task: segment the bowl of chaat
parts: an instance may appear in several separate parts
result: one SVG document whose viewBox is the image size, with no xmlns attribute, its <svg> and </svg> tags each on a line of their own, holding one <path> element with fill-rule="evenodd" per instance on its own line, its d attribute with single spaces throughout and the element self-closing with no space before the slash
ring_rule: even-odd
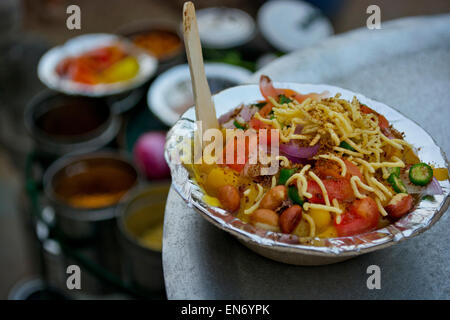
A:
<svg viewBox="0 0 450 320">
<path fill-rule="evenodd" d="M 185 113 L 170 131 L 167 137 L 165 156 L 171 170 L 173 186 L 185 201 L 211 223 L 235 236 L 245 245 L 259 254 L 277 261 L 299 265 L 319 265 L 333 263 L 386 247 L 412 237 L 430 228 L 448 208 L 450 185 L 448 179 L 448 164 L 444 153 L 421 127 L 392 108 L 359 94 L 335 86 L 288 83 L 273 83 L 267 76 L 262 76 L 259 85 L 244 85 L 224 90 L 213 97 L 223 139 L 219 139 L 221 148 L 208 155 L 195 153 L 195 132 L 199 132 L 199 126 L 195 121 L 195 111 L 191 108 Z M 252 161 L 262 150 L 268 155 L 265 163 Z"/>
</svg>

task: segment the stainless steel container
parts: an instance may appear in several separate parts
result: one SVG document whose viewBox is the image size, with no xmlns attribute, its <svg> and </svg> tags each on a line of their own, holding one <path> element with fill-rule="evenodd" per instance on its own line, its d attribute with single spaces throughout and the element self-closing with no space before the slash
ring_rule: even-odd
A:
<svg viewBox="0 0 450 320">
<path fill-rule="evenodd" d="M 140 288 L 153 293 L 164 291 L 164 282 L 162 264 L 162 254 L 160 248 L 156 246 L 149 245 L 145 243 L 145 235 L 148 230 L 155 230 L 163 225 L 165 205 L 170 186 L 170 182 L 160 182 L 132 192 L 126 196 L 126 201 L 117 209 L 117 221 L 120 234 L 119 239 L 124 258 L 123 262 L 125 280 Z M 158 240 L 160 234 L 156 231 L 151 238 Z M 159 239 L 162 244 L 162 231 Z"/>
<path fill-rule="evenodd" d="M 45 281 L 39 278 L 35 277 L 32 277 L 19 281 L 10 291 L 8 295 L 8 300 L 65 300 L 68 298 L 60 292 L 49 287 Z"/>
<path fill-rule="evenodd" d="M 25 125 L 34 142 L 36 150 L 51 157 L 59 157 L 68 154 L 79 154 L 97 150 L 110 144 L 115 138 L 120 128 L 121 121 L 119 117 L 114 115 L 106 101 L 100 98 L 93 98 L 77 96 L 70 96 L 45 90 L 34 97 L 27 106 L 24 117 Z"/>
<path fill-rule="evenodd" d="M 115 208 L 120 202 L 121 194 L 127 192 L 137 186 L 139 181 L 138 172 L 126 157 L 117 153 L 109 152 L 97 152 L 91 154 L 72 156 L 67 156 L 58 160 L 49 167 L 44 176 L 44 189 L 48 204 L 54 213 L 54 224 L 58 233 L 70 247 L 81 253 L 91 262 L 100 266 L 117 275 L 121 274 L 120 262 L 121 258 L 118 249 L 115 215 Z M 107 192 L 109 190 L 121 190 L 119 194 L 114 193 L 117 198 L 117 202 L 89 207 L 85 202 L 82 207 L 76 205 L 70 197 L 74 195 L 78 197 L 79 193 L 83 192 L 102 195 L 102 191 Z M 104 170 L 110 166 L 122 173 L 118 176 L 110 171 Z M 75 179 L 70 186 L 64 185 L 68 178 Z M 101 175 L 111 174 L 103 179 Z"/>
</svg>

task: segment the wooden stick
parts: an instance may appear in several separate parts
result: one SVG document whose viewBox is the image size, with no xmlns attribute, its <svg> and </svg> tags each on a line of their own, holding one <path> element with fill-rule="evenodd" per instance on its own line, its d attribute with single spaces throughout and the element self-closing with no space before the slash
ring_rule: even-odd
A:
<svg viewBox="0 0 450 320">
<path fill-rule="evenodd" d="M 183 24 L 185 48 L 189 64 L 191 78 L 195 104 L 196 117 L 197 121 L 202 121 L 202 129 L 205 130 L 212 128 L 219 128 L 218 122 L 214 105 L 205 72 L 201 45 L 195 13 L 195 9 L 193 3 L 189 1 L 184 3 L 183 12 Z"/>
</svg>

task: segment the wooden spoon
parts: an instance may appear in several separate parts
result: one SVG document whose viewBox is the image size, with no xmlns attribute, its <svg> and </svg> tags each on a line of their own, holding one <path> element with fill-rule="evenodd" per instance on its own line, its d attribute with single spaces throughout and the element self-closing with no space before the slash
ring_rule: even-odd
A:
<svg viewBox="0 0 450 320">
<path fill-rule="evenodd" d="M 183 12 L 183 27 L 185 47 L 189 65 L 195 104 L 196 117 L 197 121 L 202 121 L 202 130 L 214 128 L 219 129 L 219 124 L 216 115 L 215 107 L 212 98 L 210 89 L 207 80 L 205 72 L 202 51 L 199 34 L 194 5 L 192 2 L 189 1 L 184 3 Z"/>
</svg>

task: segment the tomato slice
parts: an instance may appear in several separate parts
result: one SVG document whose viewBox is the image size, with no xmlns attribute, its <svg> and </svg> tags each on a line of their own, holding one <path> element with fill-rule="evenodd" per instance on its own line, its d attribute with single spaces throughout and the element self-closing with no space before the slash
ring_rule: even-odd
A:
<svg viewBox="0 0 450 320">
<path fill-rule="evenodd" d="M 302 94 L 290 89 L 282 89 L 283 93 L 286 97 L 295 99 L 297 102 L 301 103 L 308 98 L 316 99 L 320 97 L 321 95 L 316 93 Z"/>
<path fill-rule="evenodd" d="M 349 179 L 345 178 L 332 178 L 323 181 L 328 193 L 330 201 L 334 199 L 341 201 L 350 201 L 354 199 L 354 193 L 350 183 Z"/>
<path fill-rule="evenodd" d="M 343 214 L 342 219 L 340 224 L 335 223 L 336 230 L 339 236 L 349 236 L 362 233 L 373 230 L 377 227 L 380 215 L 376 204 L 374 200 L 370 197 L 366 197 L 366 198 L 355 200 L 346 212 Z"/>
<path fill-rule="evenodd" d="M 342 170 L 341 166 L 335 161 L 329 161 L 324 159 L 320 159 L 315 162 L 315 165 L 313 170 L 321 179 L 334 178 L 338 178 L 336 179 L 343 178 L 341 174 Z M 349 179 L 353 176 L 358 176 L 362 181 L 363 179 L 362 174 L 357 166 L 349 161 L 343 159 L 344 162 L 347 168 L 347 173 L 345 177 Z"/>
<path fill-rule="evenodd" d="M 360 107 L 360 111 L 363 113 L 368 114 L 372 113 L 376 115 L 377 115 L 380 129 L 386 129 L 389 127 L 389 123 L 387 119 L 382 115 L 378 113 L 372 109 L 365 105 L 361 105 Z"/>
<path fill-rule="evenodd" d="M 375 111 L 367 106 L 363 104 L 360 107 L 360 111 L 365 114 L 375 113 Z"/>
<path fill-rule="evenodd" d="M 259 112 L 260 115 L 265 118 L 266 117 L 268 116 L 271 111 L 273 107 L 272 103 L 271 103 L 268 101 L 267 103 Z"/>
<path fill-rule="evenodd" d="M 262 75 L 260 78 L 260 82 L 259 84 L 261 93 L 264 97 L 266 101 L 270 101 L 267 99 L 270 97 L 277 99 L 278 95 L 283 94 L 284 94 L 284 90 L 274 88 L 271 80 L 268 76 Z"/>
<path fill-rule="evenodd" d="M 254 129 L 255 130 L 259 133 L 258 131 L 262 129 L 266 129 L 267 130 L 266 137 L 264 140 L 261 135 L 258 134 L 258 143 L 261 145 L 267 144 L 267 149 L 270 149 L 271 143 L 271 132 L 272 126 L 261 121 L 261 120 L 254 118 L 252 118 L 249 123 L 250 128 Z"/>
<path fill-rule="evenodd" d="M 307 190 L 312 196 L 309 200 L 308 198 L 308 202 L 313 203 L 320 204 L 324 204 L 325 202 L 323 198 L 323 195 L 319 185 L 318 186 L 317 182 L 311 179 L 308 179 Z"/>
<path fill-rule="evenodd" d="M 363 176 L 361 172 L 357 166 L 351 162 L 347 160 L 343 160 L 346 165 L 347 169 L 347 177 L 350 178 L 353 176 L 357 176 L 362 180 L 363 180 Z"/>
<path fill-rule="evenodd" d="M 261 93 L 267 102 L 267 103 L 259 112 L 261 116 L 265 117 L 269 114 L 273 107 L 268 98 L 271 97 L 277 99 L 279 95 L 283 94 L 284 95 L 289 98 L 297 100 L 300 103 L 310 97 L 315 99 L 321 96 L 320 94 L 312 93 L 306 94 L 304 95 L 290 89 L 282 89 L 274 88 L 273 84 L 271 80 L 268 76 L 261 75 L 259 84 Z"/>
<path fill-rule="evenodd" d="M 244 163 L 238 163 L 238 154 L 237 150 L 238 146 L 237 139 L 236 137 L 232 140 L 228 141 L 223 151 L 223 157 L 224 165 L 225 165 L 234 170 L 238 172 L 240 172 L 244 169 L 245 165 L 248 161 L 249 150 L 248 149 L 248 139 L 246 139 L 245 148 L 245 154 Z M 226 155 L 229 150 L 233 153 L 234 158 L 232 163 L 227 163 Z"/>
<path fill-rule="evenodd" d="M 341 167 L 335 161 L 331 161 L 323 159 L 318 159 L 315 163 L 313 171 L 322 179 L 326 179 L 331 177 L 335 178 L 339 178 L 342 177 L 341 174 Z"/>
<path fill-rule="evenodd" d="M 270 129 L 272 128 L 271 125 L 265 123 L 260 120 L 253 117 L 250 121 L 249 124 L 250 127 L 256 130 L 265 129 Z"/>
</svg>

